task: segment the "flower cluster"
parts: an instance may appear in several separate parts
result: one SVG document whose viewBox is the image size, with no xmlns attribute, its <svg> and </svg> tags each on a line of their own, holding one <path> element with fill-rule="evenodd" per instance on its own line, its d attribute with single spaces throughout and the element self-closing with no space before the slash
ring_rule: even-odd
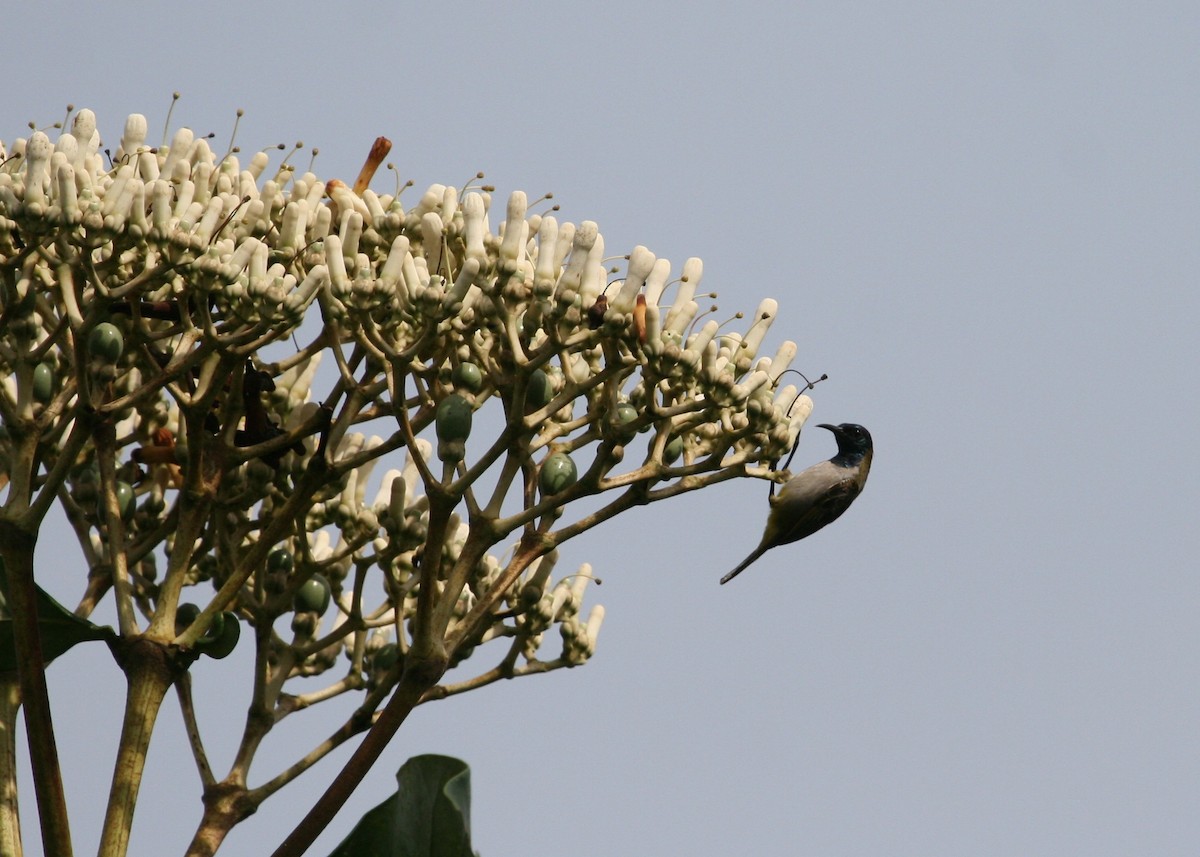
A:
<svg viewBox="0 0 1200 857">
<path fill-rule="evenodd" d="M 374 681 L 404 655 L 417 616 L 424 568 L 436 567 L 439 631 L 453 643 L 452 665 L 489 640 L 513 638 L 500 677 L 581 663 L 592 654 L 604 609 L 579 617 L 590 566 L 550 583 L 560 543 L 621 511 L 739 475 L 758 474 L 789 450 L 812 406 L 795 386 L 780 381 L 797 349 L 787 341 L 770 357 L 759 352 L 778 305 L 765 299 L 739 332 L 703 317 L 700 259 L 688 259 L 674 280 L 670 264 L 639 245 L 612 270 L 596 223 L 572 224 L 532 210 L 524 193 L 511 193 L 497 224 L 491 191 L 434 184 L 412 205 L 365 187 L 380 155 L 354 186 L 278 164 L 259 151 L 244 164 L 183 128 L 165 146 L 148 146 L 146 118 L 132 115 L 109 162 L 92 113 L 84 109 L 55 141 L 40 131 L 0 149 L 0 417 L 0 480 L 18 479 L 21 439 L 36 435 L 36 466 L 9 489 L 58 491 L 93 571 L 88 598 L 97 599 L 123 574 L 145 616 L 158 617 L 171 575 L 218 587 L 213 606 L 177 629 L 181 645 L 196 645 L 217 614 L 262 624 L 294 611 L 292 642 L 272 638 L 270 660 L 279 679 L 329 670 L 339 650 L 352 659 L 354 681 Z M 607 495 L 614 499 L 575 522 L 560 521 L 572 500 Z M 536 660 L 543 635 L 557 624 L 564 644 L 556 662 Z M 512 535 L 533 547 L 518 563 L 488 551 Z M 385 473 L 368 501 L 373 465 L 403 449 L 406 463 Z M 377 607 L 364 604 L 364 580 L 380 568 L 386 597 Z M 336 615 L 322 637 L 323 602 L 312 586 L 332 592 Z M 203 524 L 182 526 L 193 505 L 204 510 Z M 168 570 L 161 581 L 154 550 L 164 545 Z M 299 339 L 294 351 L 274 360 L 281 344 Z M 83 426 L 110 425 L 103 441 Z M 621 468 L 629 449 L 640 459 Z"/>
</svg>

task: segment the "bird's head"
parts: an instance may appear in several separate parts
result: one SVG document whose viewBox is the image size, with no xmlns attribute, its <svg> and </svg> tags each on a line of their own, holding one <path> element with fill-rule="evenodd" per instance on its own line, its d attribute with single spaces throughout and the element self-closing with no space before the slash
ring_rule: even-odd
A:
<svg viewBox="0 0 1200 857">
<path fill-rule="evenodd" d="M 870 455 L 873 448 L 872 440 L 868 431 L 861 425 L 850 423 L 843 423 L 838 425 L 822 424 L 817 426 L 829 430 L 834 434 L 838 447 L 838 453 L 832 461 L 845 466 L 854 466 Z"/>
</svg>

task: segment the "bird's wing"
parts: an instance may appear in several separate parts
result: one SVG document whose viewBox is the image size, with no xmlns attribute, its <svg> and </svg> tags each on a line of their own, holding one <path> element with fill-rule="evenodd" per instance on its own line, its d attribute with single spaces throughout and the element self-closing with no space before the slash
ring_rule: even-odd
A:
<svg viewBox="0 0 1200 857">
<path fill-rule="evenodd" d="M 854 471 L 824 462 L 809 469 L 787 484 L 777 497 L 773 516 L 780 529 L 774 536 L 774 545 L 785 544 L 805 538 L 838 518 L 849 507 L 860 491 Z M 792 510 L 801 510 L 796 514 L 787 514 L 784 510 L 785 506 Z"/>
</svg>

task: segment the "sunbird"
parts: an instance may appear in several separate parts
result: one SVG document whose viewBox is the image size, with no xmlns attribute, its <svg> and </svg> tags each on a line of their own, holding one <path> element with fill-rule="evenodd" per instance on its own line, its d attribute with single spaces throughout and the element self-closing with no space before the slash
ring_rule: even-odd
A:
<svg viewBox="0 0 1200 857">
<path fill-rule="evenodd" d="M 770 497 L 770 510 L 767 524 L 759 545 L 736 567 L 719 581 L 723 585 L 739 574 L 769 549 L 806 538 L 840 517 L 863 490 L 872 463 L 873 449 L 871 436 L 863 426 L 851 423 L 837 425 L 821 424 L 817 426 L 833 432 L 839 450 L 833 458 L 809 467 L 786 482 L 779 493 Z"/>
</svg>

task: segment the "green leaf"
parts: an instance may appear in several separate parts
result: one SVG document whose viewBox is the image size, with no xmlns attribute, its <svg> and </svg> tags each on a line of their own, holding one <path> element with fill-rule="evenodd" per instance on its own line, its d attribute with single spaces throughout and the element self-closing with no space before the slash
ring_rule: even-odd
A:
<svg viewBox="0 0 1200 857">
<path fill-rule="evenodd" d="M 73 614 L 35 584 L 38 619 L 43 655 L 46 664 L 79 643 L 115 637 L 115 632 L 109 627 L 98 626 Z M 4 563 L 0 559 L 0 672 L 16 671 L 17 667 L 14 637 L 14 621 L 8 605 L 8 579 Z"/>
<path fill-rule="evenodd" d="M 428 754 L 410 758 L 397 773 L 398 792 L 368 812 L 329 857 L 477 857 L 470 847 L 469 805 L 470 801 L 470 767 L 461 760 L 441 755 Z"/>
</svg>

